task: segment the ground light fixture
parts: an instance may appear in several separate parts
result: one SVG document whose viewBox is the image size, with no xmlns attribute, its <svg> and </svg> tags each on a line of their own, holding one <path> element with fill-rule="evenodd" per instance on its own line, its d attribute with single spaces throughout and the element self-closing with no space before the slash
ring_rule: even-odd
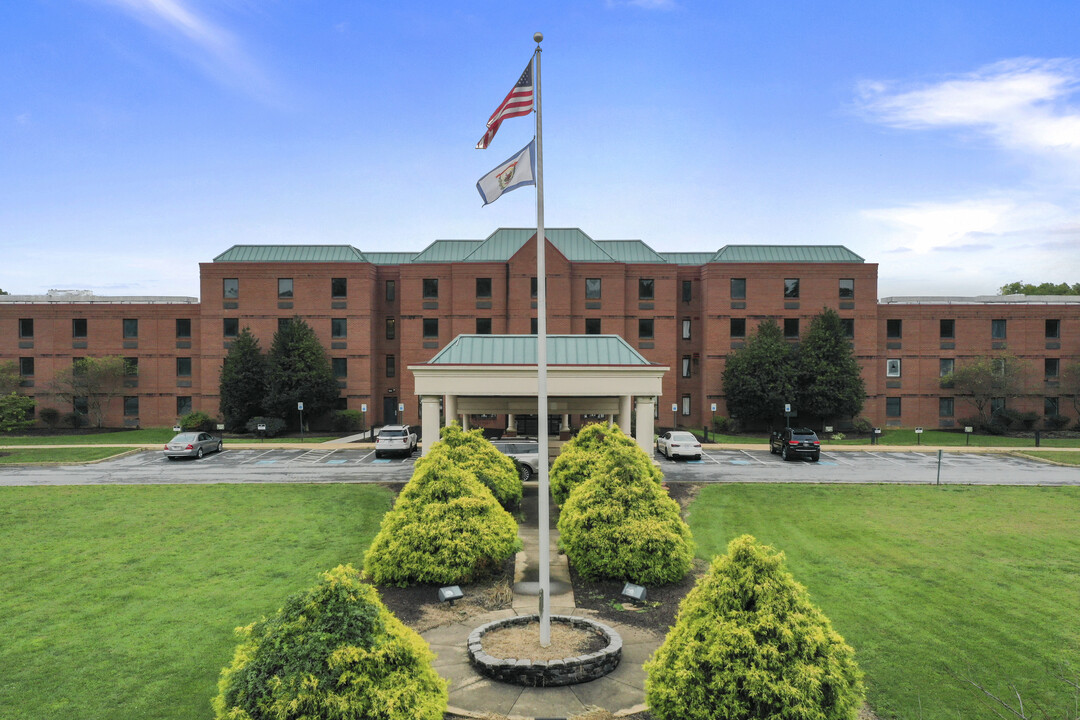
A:
<svg viewBox="0 0 1080 720">
<path fill-rule="evenodd" d="M 439 603 L 445 602 L 449 602 L 452 608 L 454 600 L 459 600 L 463 598 L 463 592 L 459 586 L 447 586 L 439 589 L 438 594 Z"/>
<path fill-rule="evenodd" d="M 621 593 L 625 597 L 636 603 L 644 603 L 647 596 L 647 591 L 645 587 L 631 583 L 626 583 Z"/>
</svg>

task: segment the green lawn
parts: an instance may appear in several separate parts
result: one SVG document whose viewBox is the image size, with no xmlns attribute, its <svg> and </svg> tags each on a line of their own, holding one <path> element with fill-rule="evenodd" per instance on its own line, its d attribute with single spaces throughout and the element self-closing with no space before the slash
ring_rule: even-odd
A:
<svg viewBox="0 0 1080 720">
<path fill-rule="evenodd" d="M 1034 448 L 1034 438 L 1027 438 L 972 434 L 969 439 L 964 432 L 955 432 L 926 429 L 919 439 L 912 428 L 883 429 L 878 441 L 885 445 L 908 446 L 924 445 L 937 446 L 1006 447 L 1019 447 Z M 767 444 L 769 435 L 739 435 L 719 434 L 710 432 L 708 442 L 735 444 Z M 829 445 L 870 445 L 870 437 L 854 437 L 850 435 L 842 440 L 831 440 L 831 433 L 819 433 L 822 443 Z M 1062 448 L 1080 448 L 1080 438 L 1050 438 L 1042 437 L 1041 447 Z"/>
<path fill-rule="evenodd" d="M 948 671 L 972 672 L 1005 698 L 1012 695 L 1007 684 L 1015 683 L 1029 708 L 1039 701 L 1059 718 L 1075 699 L 1052 675 L 1064 660 L 1072 664 L 1074 681 L 1080 658 L 1080 488 L 715 485 L 704 488 L 688 515 L 701 557 L 723 552 L 729 539 L 747 532 L 787 553 L 789 568 L 852 646 L 867 677 L 869 701 L 881 717 L 932 720 L 983 718 L 991 715 L 974 691 L 960 687 Z"/>
<path fill-rule="evenodd" d="M 1029 451 L 1024 451 L 1022 455 L 1035 457 L 1071 465 L 1080 465 L 1080 453 L 1067 451 L 1039 451 L 1031 450 Z"/>
<path fill-rule="evenodd" d="M 0 446 L 43 445 L 97 445 L 120 444 L 166 444 L 176 433 L 170 428 L 147 428 L 143 429 L 88 433 L 78 433 L 66 435 L 46 435 L 12 436 L 0 434 Z M 267 439 L 268 442 L 318 443 L 337 439 L 342 436 L 308 435 L 302 441 L 300 437 L 280 437 Z M 259 438 L 248 436 L 235 438 L 235 442 L 258 442 Z M 224 442 L 229 443 L 234 438 L 226 437 Z"/>
<path fill-rule="evenodd" d="M 230 660 L 236 641 L 233 630 L 277 609 L 289 595 L 314 584 L 318 572 L 348 561 L 358 566 L 392 498 L 386 490 L 371 485 L 332 484 L 324 485 L 258 485 L 0 488 L 0 717 L 130 720 L 206 718 L 220 668 Z"/>
<path fill-rule="evenodd" d="M 0 452 L 0 464 L 75 463 L 84 463 L 103 459 L 127 452 L 126 448 L 95 447 L 91 446 L 82 448 L 38 448 L 9 450 Z"/>
</svg>

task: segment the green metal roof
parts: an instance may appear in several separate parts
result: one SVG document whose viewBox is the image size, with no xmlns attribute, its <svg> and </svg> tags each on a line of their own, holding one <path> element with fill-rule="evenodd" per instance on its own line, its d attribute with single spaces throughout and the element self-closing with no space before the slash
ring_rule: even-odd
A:
<svg viewBox="0 0 1080 720">
<path fill-rule="evenodd" d="M 368 252 L 363 255 L 372 263 L 378 265 L 398 265 L 411 263 L 416 253 L 406 252 Z"/>
<path fill-rule="evenodd" d="M 614 259 L 593 240 L 581 230 L 576 228 L 545 228 L 545 237 L 571 262 L 610 262 Z"/>
<path fill-rule="evenodd" d="M 236 245 L 214 258 L 214 262 L 368 262 L 367 258 L 357 248 L 347 245 Z"/>
<path fill-rule="evenodd" d="M 436 240 L 424 250 L 414 256 L 411 262 L 423 263 L 458 262 L 463 260 L 485 242 L 481 240 Z"/>
<path fill-rule="evenodd" d="M 537 361 L 537 335 L 459 335 L 433 357 L 428 364 L 437 365 L 535 365 Z M 548 335 L 548 363 L 552 365 L 589 366 L 648 366 L 652 364 L 618 335 Z"/>
<path fill-rule="evenodd" d="M 863 263 L 864 259 L 841 245 L 815 246 L 744 245 L 729 245 L 722 248 L 711 258 L 710 262 L 741 263 L 801 262 L 806 263 Z"/>
<path fill-rule="evenodd" d="M 478 246 L 465 260 L 469 262 L 507 262 L 535 233 L 535 229 L 500 228 L 493 233 Z"/>
<path fill-rule="evenodd" d="M 479 244 L 473 252 L 462 259 L 467 262 L 508 262 L 535 234 L 535 228 L 500 228 Z M 552 245 L 572 262 L 611 262 L 613 258 L 579 228 L 545 228 L 545 235 Z M 422 261 L 418 255 L 416 262 Z"/>
<path fill-rule="evenodd" d="M 713 258 L 716 253 L 710 252 L 665 252 L 659 254 L 669 263 L 681 265 L 703 265 L 709 262 Z"/>
<path fill-rule="evenodd" d="M 667 259 L 640 240 L 599 240 L 595 243 L 601 248 L 615 261 L 626 263 L 668 263 Z"/>
</svg>

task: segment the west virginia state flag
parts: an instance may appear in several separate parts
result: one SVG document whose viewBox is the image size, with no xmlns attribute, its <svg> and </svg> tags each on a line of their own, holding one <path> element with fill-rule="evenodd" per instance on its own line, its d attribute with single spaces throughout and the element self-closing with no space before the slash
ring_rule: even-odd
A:
<svg viewBox="0 0 1080 720">
<path fill-rule="evenodd" d="M 499 198 L 502 194 L 526 185 L 535 185 L 535 139 L 526 147 L 491 171 L 477 182 L 477 188 L 484 201 L 484 205 L 489 204 Z"/>
</svg>

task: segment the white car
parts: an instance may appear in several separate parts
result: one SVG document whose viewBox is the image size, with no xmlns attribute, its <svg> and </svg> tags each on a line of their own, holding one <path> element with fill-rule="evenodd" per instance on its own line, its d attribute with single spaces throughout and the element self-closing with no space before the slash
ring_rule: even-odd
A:
<svg viewBox="0 0 1080 720">
<path fill-rule="evenodd" d="M 658 437 L 656 444 L 657 451 L 662 453 L 669 459 L 677 457 L 687 457 L 700 461 L 702 454 L 701 446 L 696 437 L 689 432 L 681 431 L 669 431 Z"/>
<path fill-rule="evenodd" d="M 388 425 L 381 428 L 376 438 L 375 451 L 375 457 L 379 458 L 388 453 L 396 453 L 409 456 L 417 449 L 417 436 L 408 425 Z"/>
</svg>

